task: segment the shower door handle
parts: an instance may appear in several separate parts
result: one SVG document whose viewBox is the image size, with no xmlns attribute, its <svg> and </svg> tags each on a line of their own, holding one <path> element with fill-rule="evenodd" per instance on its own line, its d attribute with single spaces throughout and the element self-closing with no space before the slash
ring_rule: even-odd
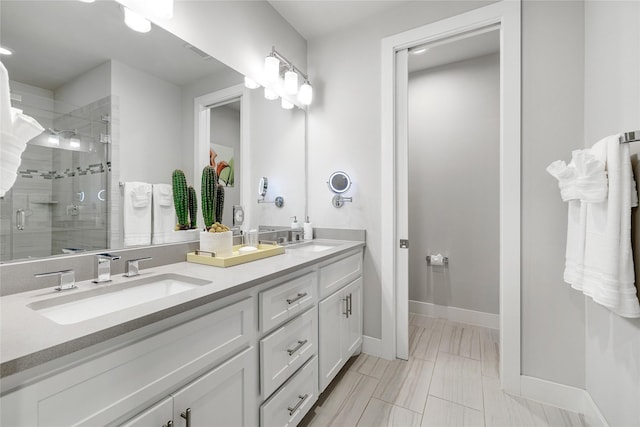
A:
<svg viewBox="0 0 640 427">
<path fill-rule="evenodd" d="M 25 226 L 25 221 L 26 215 L 24 210 L 23 209 L 19 209 L 16 211 L 16 215 L 15 219 L 16 223 L 16 228 L 19 230 L 24 230 Z"/>
</svg>

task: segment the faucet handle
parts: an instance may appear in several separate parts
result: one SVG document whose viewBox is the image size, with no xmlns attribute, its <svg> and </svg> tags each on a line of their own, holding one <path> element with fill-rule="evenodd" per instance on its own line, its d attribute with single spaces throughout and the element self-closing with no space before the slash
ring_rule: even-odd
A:
<svg viewBox="0 0 640 427">
<path fill-rule="evenodd" d="M 121 256 L 117 255 L 113 255 L 108 253 L 99 253 L 101 254 L 96 254 L 96 257 L 99 259 L 105 259 L 110 260 L 112 261 L 121 259 Z"/>
<path fill-rule="evenodd" d="M 139 262 L 141 261 L 145 261 L 150 260 L 153 258 L 151 257 L 144 257 L 140 258 L 128 260 L 127 260 L 125 269 L 125 273 L 124 276 L 129 277 L 131 277 L 139 275 Z"/>
<path fill-rule="evenodd" d="M 59 285 L 55 289 L 56 291 L 60 291 L 72 289 L 77 288 L 75 284 L 75 273 L 73 269 L 66 269 L 68 270 L 63 270 L 51 272 L 34 274 L 34 277 L 43 277 L 55 275 L 59 275 Z"/>
</svg>

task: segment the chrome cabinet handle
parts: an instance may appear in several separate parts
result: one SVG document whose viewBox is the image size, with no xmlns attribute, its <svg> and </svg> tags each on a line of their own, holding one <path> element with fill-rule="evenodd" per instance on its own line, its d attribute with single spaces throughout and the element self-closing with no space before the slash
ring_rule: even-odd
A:
<svg viewBox="0 0 640 427">
<path fill-rule="evenodd" d="M 349 300 L 348 296 L 342 299 L 345 303 L 345 310 L 343 313 L 346 317 L 347 319 L 349 316 Z"/>
<path fill-rule="evenodd" d="M 298 340 L 297 343 L 296 347 L 295 347 L 292 349 L 287 349 L 288 355 L 290 356 L 297 352 L 297 351 L 305 345 L 308 341 L 309 340 L 306 339 L 302 340 Z"/>
<path fill-rule="evenodd" d="M 294 407 L 288 407 L 289 414 L 290 416 L 295 412 L 298 410 L 298 409 L 302 404 L 308 397 L 308 394 L 304 394 L 306 395 L 299 395 L 298 398 L 300 399 L 296 404 Z"/>
<path fill-rule="evenodd" d="M 15 217 L 16 223 L 16 228 L 19 230 L 24 230 L 25 228 L 25 221 L 26 215 L 24 210 L 19 208 L 16 212 L 16 219 Z"/>
<path fill-rule="evenodd" d="M 292 299 L 288 299 L 286 300 L 289 305 L 297 301 L 306 296 L 307 296 L 307 293 L 305 292 L 300 292 L 302 293 L 298 293 L 296 297 Z"/>
<path fill-rule="evenodd" d="M 170 419 L 167 423 L 162 426 L 163 427 L 173 427 L 173 421 L 171 420 Z"/>
<path fill-rule="evenodd" d="M 348 314 L 351 315 L 352 315 L 352 296 L 351 292 L 348 296 Z"/>
<path fill-rule="evenodd" d="M 186 420 L 186 427 L 191 427 L 191 409 L 187 407 L 186 411 L 183 412 L 179 415 Z"/>
</svg>

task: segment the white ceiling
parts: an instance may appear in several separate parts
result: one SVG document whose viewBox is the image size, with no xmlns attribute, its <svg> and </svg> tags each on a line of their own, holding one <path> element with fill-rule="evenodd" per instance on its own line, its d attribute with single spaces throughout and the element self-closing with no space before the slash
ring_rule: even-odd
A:
<svg viewBox="0 0 640 427">
<path fill-rule="evenodd" d="M 379 1 L 361 0 L 338 1 L 334 0 L 269 0 L 270 4 L 307 40 L 324 36 L 365 21 L 408 2 L 404 0 Z M 409 71 L 412 72 L 489 54 L 499 52 L 499 31 L 493 31 L 483 34 L 454 41 L 431 48 L 428 52 L 422 55 L 410 55 L 409 66 Z"/>
<path fill-rule="evenodd" d="M 109 60 L 113 59 L 177 85 L 183 85 L 215 73 L 228 67 L 214 59 L 205 60 L 184 46 L 184 41 L 155 26 L 148 34 L 137 33 L 127 28 L 123 21 L 123 13 L 116 2 L 99 2 L 88 4 L 77 1 L 1 1 L 0 41 L 15 52 L 13 56 L 1 58 L 13 80 L 54 91 L 63 84 Z"/>
<path fill-rule="evenodd" d="M 348 0 L 344 1 L 328 0 L 267 0 L 294 28 L 298 33 L 308 40 L 328 34 L 366 20 L 371 17 L 410 1 L 404 0 Z"/>
</svg>

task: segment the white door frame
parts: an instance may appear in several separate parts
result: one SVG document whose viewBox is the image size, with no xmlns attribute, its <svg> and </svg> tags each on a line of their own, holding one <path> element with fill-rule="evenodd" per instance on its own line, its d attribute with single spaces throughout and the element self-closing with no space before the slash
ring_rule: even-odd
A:
<svg viewBox="0 0 640 427">
<path fill-rule="evenodd" d="M 398 183 L 396 132 L 395 124 L 396 70 L 395 57 L 397 51 L 463 33 L 494 24 L 500 25 L 500 236 L 500 372 L 503 390 L 520 395 L 521 353 L 520 326 L 521 322 L 520 279 L 520 215 L 521 197 L 520 193 L 521 111 L 521 57 L 520 0 L 507 0 L 382 39 L 381 54 L 381 167 L 387 170 L 392 164 L 393 170 L 388 179 L 382 180 L 382 194 L 393 194 L 393 203 L 388 203 L 387 197 L 381 203 L 381 223 L 395 226 L 382 228 L 381 276 L 382 280 L 381 329 L 381 356 L 391 359 L 396 357 L 396 338 L 405 340 L 407 336 L 397 336 L 397 318 L 408 315 L 408 282 L 398 280 L 398 266 L 399 239 L 409 237 L 399 235 L 397 227 L 398 219 L 396 190 Z"/>
<path fill-rule="evenodd" d="M 202 168 L 209 164 L 210 113 L 209 111 L 212 106 L 219 105 L 238 99 L 240 100 L 240 172 L 240 201 L 247 211 L 251 207 L 249 196 L 254 193 L 249 190 L 251 177 L 250 152 L 249 118 L 250 104 L 249 90 L 241 83 L 230 87 L 197 97 L 194 101 L 194 133 L 196 140 L 194 154 L 194 172 L 193 181 L 196 194 L 200 194 Z M 198 215 L 199 224 L 204 224 L 200 208 Z M 250 212 L 246 211 L 245 217 L 250 217 Z"/>
</svg>

